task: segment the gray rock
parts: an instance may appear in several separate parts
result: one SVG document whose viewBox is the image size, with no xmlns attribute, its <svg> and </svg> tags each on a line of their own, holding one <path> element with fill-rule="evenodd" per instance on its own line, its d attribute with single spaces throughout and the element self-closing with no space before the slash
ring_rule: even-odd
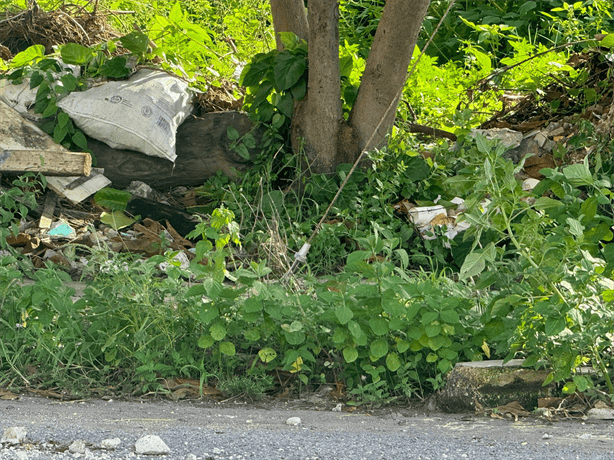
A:
<svg viewBox="0 0 614 460">
<path fill-rule="evenodd" d="M 189 453 L 191 454 L 186 455 L 185 460 L 197 460 L 197 456 L 193 454 Z"/>
<path fill-rule="evenodd" d="M 0 443 L 17 444 L 21 444 L 27 435 L 27 431 L 25 427 L 11 427 L 6 429 L 5 428 L 2 438 L 0 439 Z"/>
<path fill-rule="evenodd" d="M 286 420 L 286 424 L 292 426 L 297 426 L 302 423 L 300 417 L 291 417 Z"/>
<path fill-rule="evenodd" d="M 85 441 L 81 440 L 76 440 L 70 444 L 69 449 L 70 453 L 75 453 L 84 454 L 86 449 Z"/>
<path fill-rule="evenodd" d="M 593 408 L 588 411 L 587 415 L 589 419 L 604 420 L 614 420 L 614 409 L 606 408 Z"/>
<path fill-rule="evenodd" d="M 514 148 L 520 145 L 523 138 L 523 134 L 517 131 L 512 130 L 507 128 L 494 128 L 490 129 L 471 129 L 471 135 L 481 134 L 487 139 L 491 140 L 496 139 L 500 140 L 501 144 L 508 148 Z"/>
<path fill-rule="evenodd" d="M 137 454 L 152 455 L 161 455 L 170 453 L 170 448 L 163 442 L 161 438 L 155 435 L 147 435 L 138 439 L 135 444 L 135 450 Z"/>
<path fill-rule="evenodd" d="M 120 438 L 115 438 L 105 439 L 101 441 L 100 446 L 101 448 L 108 449 L 114 449 L 118 447 L 121 443 L 121 442 Z"/>
</svg>

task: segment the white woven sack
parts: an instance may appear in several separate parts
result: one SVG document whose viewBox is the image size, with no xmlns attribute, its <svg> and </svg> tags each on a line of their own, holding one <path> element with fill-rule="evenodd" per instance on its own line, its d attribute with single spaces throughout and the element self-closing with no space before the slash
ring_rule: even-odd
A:
<svg viewBox="0 0 614 460">
<path fill-rule="evenodd" d="M 165 158 L 174 162 L 176 158 L 175 148 L 177 128 L 191 112 L 191 95 L 185 82 L 164 72 L 148 69 L 141 69 L 126 81 L 109 82 L 82 92 L 74 92 L 59 102 L 58 106 L 66 112 L 78 127 L 91 137 L 101 141 L 113 148 L 135 150 L 151 156 Z"/>
</svg>

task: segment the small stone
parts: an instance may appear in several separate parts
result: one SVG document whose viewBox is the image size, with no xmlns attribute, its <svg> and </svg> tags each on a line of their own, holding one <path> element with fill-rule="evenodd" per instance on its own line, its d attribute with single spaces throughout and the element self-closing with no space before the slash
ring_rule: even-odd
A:
<svg viewBox="0 0 614 460">
<path fill-rule="evenodd" d="M 77 453 L 81 454 L 85 453 L 85 441 L 81 440 L 75 440 L 75 441 L 71 443 L 69 447 L 69 451 L 72 453 Z"/>
<path fill-rule="evenodd" d="M 28 455 L 26 452 L 20 451 L 16 451 L 15 454 L 17 460 L 28 460 Z"/>
<path fill-rule="evenodd" d="M 341 412 L 342 410 L 343 405 L 342 403 L 338 403 L 332 410 L 334 412 Z"/>
<path fill-rule="evenodd" d="M 530 191 L 534 189 L 540 182 L 540 180 L 533 178 L 528 178 L 523 181 L 522 188 L 525 191 Z"/>
<path fill-rule="evenodd" d="M 2 438 L 0 439 L 0 443 L 17 444 L 21 444 L 27 435 L 27 431 L 25 427 L 11 427 L 4 430 Z"/>
<path fill-rule="evenodd" d="M 300 417 L 291 417 L 286 420 L 286 424 L 292 426 L 297 426 L 302 423 Z"/>
<path fill-rule="evenodd" d="M 191 454 L 186 455 L 185 460 L 197 460 L 197 456 L 193 454 L 189 453 Z"/>
<path fill-rule="evenodd" d="M 549 439 L 552 437 L 548 434 L 544 434 L 543 437 L 543 439 Z"/>
<path fill-rule="evenodd" d="M 100 446 L 101 448 L 108 449 L 114 449 L 118 447 L 121 443 L 121 442 L 120 438 L 115 437 L 117 438 L 104 439 L 106 440 L 101 441 Z"/>
<path fill-rule="evenodd" d="M 580 440 L 581 439 L 588 439 L 592 438 L 592 434 L 588 433 L 583 433 L 585 434 L 579 435 Z"/>
<path fill-rule="evenodd" d="M 138 439 L 135 444 L 135 450 L 137 454 L 152 455 L 158 455 L 167 454 L 170 452 L 170 448 L 163 442 L 161 438 L 155 435 L 147 435 Z"/>
<path fill-rule="evenodd" d="M 587 414 L 589 419 L 604 420 L 614 420 L 614 409 L 604 408 L 594 408 L 589 410 Z"/>
<path fill-rule="evenodd" d="M 544 134 L 540 133 L 538 133 L 534 136 L 534 140 L 536 141 L 540 148 L 543 148 L 544 145 L 547 140 L 547 138 Z"/>
</svg>

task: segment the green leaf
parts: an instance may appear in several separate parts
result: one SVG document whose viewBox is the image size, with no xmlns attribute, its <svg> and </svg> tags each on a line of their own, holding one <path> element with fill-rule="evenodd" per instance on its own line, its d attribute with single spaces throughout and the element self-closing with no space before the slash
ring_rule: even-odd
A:
<svg viewBox="0 0 614 460">
<path fill-rule="evenodd" d="M 423 325 L 427 325 L 437 320 L 439 316 L 439 313 L 435 311 L 436 312 L 430 311 L 432 312 L 426 312 L 422 314 L 421 322 Z"/>
<path fill-rule="evenodd" d="M 552 317 L 548 317 L 545 322 L 545 332 L 548 336 L 552 337 L 557 335 L 564 330 L 566 326 L 566 322 L 565 318 L 558 317 L 554 318 Z"/>
<path fill-rule="evenodd" d="M 535 1 L 527 1 L 523 2 L 518 11 L 520 17 L 522 17 L 528 13 L 530 11 L 536 8 L 537 4 Z"/>
<path fill-rule="evenodd" d="M 301 331 L 294 332 L 284 331 L 284 335 L 287 341 L 290 345 L 298 345 L 302 344 L 305 340 L 305 334 Z"/>
<path fill-rule="evenodd" d="M 62 82 L 62 86 L 66 89 L 67 92 L 71 92 L 75 90 L 77 88 L 78 84 L 78 79 L 71 73 L 70 73 L 60 77 L 60 81 Z"/>
<path fill-rule="evenodd" d="M 374 357 L 379 358 L 385 356 L 388 352 L 388 343 L 386 339 L 377 339 L 371 343 L 370 348 L 370 352 Z"/>
<path fill-rule="evenodd" d="M 223 325 L 219 324 L 213 324 L 209 329 L 209 331 L 214 340 L 219 341 L 220 341 L 226 337 L 227 331 L 225 327 Z"/>
<path fill-rule="evenodd" d="M 614 48 L 614 33 L 610 33 L 605 36 L 601 41 L 600 39 L 599 45 L 606 48 Z"/>
<path fill-rule="evenodd" d="M 386 360 L 386 365 L 391 372 L 395 372 L 396 371 L 401 367 L 401 363 L 398 356 L 396 352 L 392 352 L 387 355 Z"/>
<path fill-rule="evenodd" d="M 576 392 L 576 384 L 573 382 L 568 382 L 563 386 L 562 391 L 565 394 L 572 394 Z"/>
<path fill-rule="evenodd" d="M 435 362 L 439 359 L 436 353 L 429 353 L 426 357 L 426 362 L 430 363 L 434 363 Z"/>
<path fill-rule="evenodd" d="M 21 52 L 14 56 L 9 65 L 12 68 L 22 67 L 30 64 L 39 60 L 43 58 L 45 54 L 45 47 L 42 45 L 34 45 L 29 47 L 25 50 Z"/>
<path fill-rule="evenodd" d="M 220 353 L 229 356 L 233 356 L 236 354 L 235 345 L 231 342 L 226 341 L 224 342 L 220 342 L 219 347 Z"/>
<path fill-rule="evenodd" d="M 201 348 L 206 349 L 212 346 L 215 342 L 213 338 L 209 335 L 207 334 L 201 336 L 198 341 L 198 346 Z"/>
<path fill-rule="evenodd" d="M 210 304 L 205 304 L 199 309 L 197 314 L 198 318 L 203 324 L 207 325 L 213 320 L 219 317 L 219 311 L 217 307 L 209 303 Z"/>
<path fill-rule="evenodd" d="M 493 243 L 491 242 L 483 249 L 475 250 L 466 257 L 460 272 L 460 278 L 464 280 L 470 277 L 479 275 L 485 268 L 486 261 L 493 262 L 496 251 Z"/>
<path fill-rule="evenodd" d="M 335 309 L 335 315 L 337 318 L 340 324 L 345 324 L 349 322 L 353 317 L 353 313 L 351 309 L 345 306 L 340 306 Z"/>
<path fill-rule="evenodd" d="M 339 61 L 340 67 L 340 76 L 343 78 L 349 78 L 351 74 L 353 67 L 353 57 L 350 55 L 346 55 L 341 57 Z"/>
<path fill-rule="evenodd" d="M 39 72 L 33 72 L 33 73 L 30 78 L 30 86 L 29 84 L 30 89 L 32 89 L 39 86 L 44 80 L 44 76 Z"/>
<path fill-rule="evenodd" d="M 440 335 L 436 336 L 428 339 L 427 343 L 429 347 L 431 350 L 436 351 L 446 345 L 446 338 Z"/>
<path fill-rule="evenodd" d="M 64 63 L 74 65 L 85 66 L 93 59 L 95 55 L 94 51 L 90 49 L 79 44 L 73 43 L 68 43 L 61 46 L 60 49 L 60 55 Z"/>
<path fill-rule="evenodd" d="M 292 50 L 297 47 L 300 42 L 300 38 L 295 34 L 291 32 L 277 32 L 285 49 Z"/>
<path fill-rule="evenodd" d="M 358 353 L 356 349 L 355 348 L 350 346 L 343 349 L 343 355 L 346 362 L 347 363 L 351 363 L 355 361 L 358 357 Z"/>
<path fill-rule="evenodd" d="M 235 151 L 243 158 L 247 160 L 251 159 L 250 158 L 250 154 L 248 148 L 244 145 L 246 144 L 241 143 L 236 147 Z"/>
<path fill-rule="evenodd" d="M 399 340 L 396 345 L 397 349 L 399 353 L 403 353 L 409 349 L 410 344 L 411 343 L 405 340 Z"/>
<path fill-rule="evenodd" d="M 110 226 L 116 230 L 132 225 L 136 220 L 126 215 L 120 211 L 114 211 L 110 213 L 104 212 L 100 215 L 100 221 L 105 224 Z"/>
<path fill-rule="evenodd" d="M 277 357 L 277 354 L 275 350 L 269 347 L 267 347 L 258 351 L 258 355 L 261 360 L 265 363 L 269 363 L 270 362 Z"/>
<path fill-rule="evenodd" d="M 348 329 L 354 338 L 358 339 L 362 337 L 364 334 L 359 324 L 352 320 L 348 324 Z"/>
<path fill-rule="evenodd" d="M 243 311 L 246 313 L 253 313 L 262 311 L 263 307 L 263 304 L 261 298 L 251 297 L 246 299 L 243 305 Z"/>
<path fill-rule="evenodd" d="M 297 83 L 305 71 L 306 69 L 306 61 L 304 57 L 300 55 L 294 55 L 290 53 L 282 52 L 276 56 L 274 66 L 275 85 L 278 90 L 283 91 L 288 89 Z"/>
<path fill-rule="evenodd" d="M 573 377 L 573 381 L 576 386 L 577 391 L 582 392 L 586 391 L 587 390 L 592 387 L 592 381 L 586 377 L 581 375 L 577 375 Z"/>
<path fill-rule="evenodd" d="M 94 196 L 94 201 L 97 205 L 112 211 L 125 211 L 128 202 L 132 196 L 129 192 L 106 187 L 97 192 Z"/>
<path fill-rule="evenodd" d="M 124 47 L 134 54 L 142 54 L 146 53 L 149 45 L 149 40 L 148 36 L 141 32 L 135 31 L 120 38 L 120 41 Z"/>
<path fill-rule="evenodd" d="M 490 153 L 491 147 L 491 146 L 487 139 L 481 134 L 477 134 L 475 137 L 477 147 L 479 152 L 485 154 L 486 154 Z"/>
<path fill-rule="evenodd" d="M 187 297 L 200 296 L 201 296 L 205 295 L 205 291 L 203 286 L 201 285 L 203 284 L 195 284 L 189 288 L 186 294 Z"/>
<path fill-rule="evenodd" d="M 286 118 L 292 118 L 294 106 L 294 101 L 292 95 L 289 93 L 284 93 L 275 105 L 278 111 L 282 113 Z"/>
<path fill-rule="evenodd" d="M 449 309 L 451 310 L 442 310 L 439 315 L 440 319 L 444 322 L 448 324 L 457 324 L 461 321 L 460 320 L 458 313 L 454 310 Z"/>
<path fill-rule="evenodd" d="M 593 195 L 589 197 L 582 203 L 581 208 L 581 212 L 584 216 L 584 221 L 592 220 L 595 216 L 597 211 L 598 205 L 598 197 Z"/>
<path fill-rule="evenodd" d="M 547 197 L 539 197 L 535 202 L 534 206 L 536 210 L 543 210 L 551 208 L 560 207 L 565 205 L 559 200 L 554 199 Z"/>
<path fill-rule="evenodd" d="M 434 337 L 438 335 L 441 331 L 442 330 L 441 326 L 432 324 L 425 326 L 425 334 L 429 337 Z"/>
<path fill-rule="evenodd" d="M 238 130 L 231 126 L 228 126 L 227 129 L 227 135 L 230 141 L 236 141 L 240 136 Z"/>
<path fill-rule="evenodd" d="M 127 61 L 125 57 L 121 56 L 118 56 L 114 58 L 104 62 L 99 69 L 99 73 L 104 76 L 111 78 L 123 78 L 129 75 L 131 71 L 127 66 Z"/>
<path fill-rule="evenodd" d="M 71 139 L 73 143 L 83 151 L 86 152 L 89 150 L 87 140 L 85 136 L 82 131 L 78 130 L 73 134 Z"/>
<path fill-rule="evenodd" d="M 375 335 L 381 336 L 388 333 L 388 322 L 383 318 L 379 317 L 377 318 L 373 318 L 369 320 L 369 325 Z"/>
<path fill-rule="evenodd" d="M 590 171 L 588 163 L 588 157 L 586 157 L 584 163 L 580 164 L 576 164 L 570 165 L 564 168 L 562 172 L 565 177 L 569 182 L 572 185 L 576 187 L 583 186 L 592 185 L 594 184 L 594 180 Z"/>
</svg>

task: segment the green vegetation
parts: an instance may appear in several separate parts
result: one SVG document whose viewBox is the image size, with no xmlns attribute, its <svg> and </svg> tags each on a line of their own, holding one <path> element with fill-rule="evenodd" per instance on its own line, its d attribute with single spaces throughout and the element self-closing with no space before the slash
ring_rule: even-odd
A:
<svg viewBox="0 0 614 460">
<path fill-rule="evenodd" d="M 120 40 L 89 48 L 73 44 L 61 45 L 54 56 L 32 46 L 1 67 L 14 82 L 28 76 L 38 90 L 36 111 L 49 119 L 48 130 L 57 141 L 84 148 L 80 134 L 54 103 L 67 91 L 79 90 L 85 78 L 95 76 L 120 78 L 128 72 L 128 56 L 111 56 L 120 45 L 141 63 L 152 63 L 191 79 L 195 88 L 203 90 L 228 78 L 245 86 L 245 110 L 266 128 L 255 168 L 233 181 L 220 174 L 198 188 L 208 216 L 189 237 L 199 238 L 190 268 L 181 269 L 172 252 L 142 260 L 131 254 L 116 254 L 103 247 L 77 249 L 88 251 L 84 294 L 76 301 L 66 283 L 71 278 L 51 262 L 37 270 L 5 242 L 36 203 L 33 179 L 22 178 L 0 193 L 0 317 L 0 387 L 63 387 L 75 394 L 111 391 L 136 394 L 165 391 L 160 379 L 181 376 L 215 384 L 224 393 L 259 397 L 280 385 L 291 385 L 294 393 L 326 383 L 343 385 L 352 404 L 376 404 L 425 395 L 441 387 L 455 363 L 468 360 L 525 358 L 525 366 L 550 366 L 548 381 L 561 382 L 565 393 L 590 392 L 614 398 L 612 349 L 614 345 L 613 140 L 600 137 L 586 120 L 572 141 L 575 149 L 591 151 L 584 161 L 542 171 L 545 177 L 533 191 L 525 191 L 515 176 L 523 167 L 506 159 L 504 146 L 468 132 L 502 108 L 503 91 L 543 96 L 543 89 L 553 81 L 565 82 L 579 107 L 593 105 L 595 89 L 582 87 L 588 76 L 566 64 L 570 53 L 598 45 L 592 34 L 614 31 L 610 1 L 559 2 L 517 1 L 458 2 L 406 84 L 394 131 L 386 148 L 369 153 L 369 165 L 353 174 L 311 244 L 306 263 L 288 273 L 296 252 L 309 240 L 325 210 L 349 172 L 350 165 L 339 166 L 336 175 L 303 177 L 301 153 L 292 153 L 287 146 L 293 104 L 305 95 L 307 46 L 286 33 L 287 51 L 275 51 L 270 14 L 266 0 L 205 0 L 185 2 L 105 1 L 105 8 L 131 11 L 142 32 L 133 32 L 117 15 L 115 26 L 125 34 Z M 344 110 L 349 113 L 384 1 L 345 0 L 341 2 L 341 55 Z M 453 197 L 464 198 L 467 209 L 462 216 L 472 227 L 450 241 L 438 227 L 426 238 L 394 207 L 401 199 L 427 206 L 438 202 L 451 206 Z M 422 123 L 457 133 L 457 143 L 439 142 L 422 155 L 424 141 L 408 132 L 408 123 Z M 422 48 L 450 2 L 434 0 L 423 29 Z M 61 86 L 48 70 L 58 69 L 58 59 L 83 67 L 82 77 L 62 77 Z M 229 140 L 240 154 L 255 146 L 254 137 L 229 130 Z M 578 366 L 593 366 L 597 380 L 575 373 Z M 24 8 L 23 2 L 0 1 L 0 8 Z M 122 197 L 109 192 L 105 199 L 120 202 Z M 58 3 L 38 1 L 43 9 Z M 607 36 L 600 44 L 614 48 Z M 611 83 L 612 66 L 604 81 Z"/>
</svg>

